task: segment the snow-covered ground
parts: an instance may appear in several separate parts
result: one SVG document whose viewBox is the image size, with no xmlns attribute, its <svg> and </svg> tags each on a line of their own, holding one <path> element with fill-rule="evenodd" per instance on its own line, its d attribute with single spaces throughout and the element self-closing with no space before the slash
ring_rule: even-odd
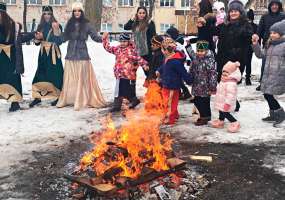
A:
<svg viewBox="0 0 285 200">
<path fill-rule="evenodd" d="M 32 45 L 24 47 L 24 55 L 26 72 L 22 79 L 24 95 L 24 100 L 21 106 L 25 109 L 15 113 L 8 113 L 9 104 L 0 99 L 0 178 L 2 173 L 7 174 L 12 165 L 17 165 L 22 160 L 33 160 L 31 152 L 34 150 L 43 150 L 53 148 L 70 140 L 71 139 L 86 136 L 92 131 L 100 128 L 100 120 L 104 115 L 102 109 L 98 110 L 90 108 L 79 111 L 74 111 L 72 107 L 68 107 L 60 109 L 52 107 L 45 101 L 41 106 L 32 109 L 28 109 L 28 105 L 31 100 L 31 83 L 36 69 L 37 63 L 38 47 Z M 277 143 L 280 141 L 285 141 L 285 128 L 273 128 L 271 124 L 261 122 L 261 118 L 267 114 L 268 110 L 266 103 L 263 99 L 262 94 L 254 90 L 258 82 L 254 82 L 254 86 L 246 87 L 243 84 L 239 86 L 239 98 L 241 101 L 241 111 L 235 115 L 241 123 L 242 128 L 240 132 L 235 134 L 229 134 L 224 129 L 220 130 L 213 129 L 209 127 L 196 127 L 193 125 L 192 108 L 193 105 L 187 102 L 181 102 L 179 107 L 182 117 L 176 126 L 172 128 L 166 128 L 173 132 L 179 132 L 181 137 L 185 138 L 185 140 L 221 143 L 246 143 L 244 144 Z M 89 50 L 96 75 L 105 97 L 107 101 L 112 101 L 115 81 L 113 75 L 114 56 L 108 53 L 103 49 L 102 44 L 92 42 L 88 42 Z M 274 159 L 268 163 L 267 167 L 274 167 L 278 173 L 285 175 L 285 156 Z M 139 96 L 143 96 L 145 91 L 142 85 L 144 77 L 142 70 L 139 70 L 138 75 L 137 90 Z M 253 74 L 258 77 L 260 66 L 260 61 L 254 58 L 253 63 Z M 279 98 L 283 106 L 285 106 L 285 97 L 284 95 Z M 66 43 L 61 47 L 64 57 L 66 52 Z M 214 116 L 217 116 L 217 112 L 213 111 Z"/>
</svg>

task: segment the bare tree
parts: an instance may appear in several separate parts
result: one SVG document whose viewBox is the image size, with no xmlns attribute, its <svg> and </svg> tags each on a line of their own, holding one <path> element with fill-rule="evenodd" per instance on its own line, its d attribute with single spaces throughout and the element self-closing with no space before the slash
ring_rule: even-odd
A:
<svg viewBox="0 0 285 200">
<path fill-rule="evenodd" d="M 27 0 L 24 0 L 24 5 L 23 16 L 23 20 L 24 32 L 27 32 L 27 21 L 26 23 L 27 15 Z"/>
<path fill-rule="evenodd" d="M 96 31 L 98 31 L 99 32 L 101 28 L 102 9 L 103 5 L 103 0 L 86 0 L 85 3 L 85 9 L 86 17 L 90 20 L 91 24 L 95 27 Z"/>
</svg>

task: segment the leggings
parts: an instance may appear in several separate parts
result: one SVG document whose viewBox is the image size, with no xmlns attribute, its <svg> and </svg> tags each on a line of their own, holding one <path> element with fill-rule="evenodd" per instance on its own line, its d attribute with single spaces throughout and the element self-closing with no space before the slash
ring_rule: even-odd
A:
<svg viewBox="0 0 285 200">
<path fill-rule="evenodd" d="M 229 112 L 225 112 L 219 111 L 219 120 L 224 121 L 226 119 L 231 122 L 236 122 L 237 121 Z"/>
<path fill-rule="evenodd" d="M 274 97 L 273 95 L 268 94 L 264 94 L 264 98 L 265 98 L 269 106 L 270 110 L 277 110 L 281 108 L 280 104 L 278 102 Z"/>
</svg>

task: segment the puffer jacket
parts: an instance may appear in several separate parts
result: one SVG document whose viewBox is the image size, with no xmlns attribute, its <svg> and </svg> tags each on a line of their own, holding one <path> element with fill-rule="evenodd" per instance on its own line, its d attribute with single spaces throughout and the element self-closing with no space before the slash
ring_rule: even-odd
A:
<svg viewBox="0 0 285 200">
<path fill-rule="evenodd" d="M 198 58 L 198 57 L 193 60 L 192 65 L 190 71 L 190 75 L 191 73 L 193 77 L 192 94 L 192 95 L 197 96 L 204 97 L 208 97 L 210 96 L 210 92 L 214 92 L 216 91 L 217 81 L 217 75 L 215 59 L 213 53 L 209 50 L 205 57 L 203 58 Z"/>
<path fill-rule="evenodd" d="M 162 87 L 168 89 L 173 90 L 177 90 L 181 88 L 183 84 L 183 79 L 188 85 L 192 84 L 193 80 L 192 75 L 187 73 L 187 72 L 184 66 L 185 56 L 182 52 L 177 51 L 172 57 L 166 59 L 164 64 L 157 70 L 160 74 L 161 81 Z"/>
<path fill-rule="evenodd" d="M 239 69 L 238 69 L 229 75 L 229 80 L 225 81 L 226 82 L 222 81 L 218 84 L 217 89 L 214 105 L 215 109 L 216 109 L 223 112 L 231 112 L 235 110 L 237 97 L 237 81 L 238 83 L 241 79 L 241 73 Z M 224 110 L 224 106 L 225 104 L 229 104 L 230 106 L 230 110 L 226 111 Z"/>
<path fill-rule="evenodd" d="M 132 80 L 136 80 L 136 73 L 139 66 L 143 67 L 148 65 L 146 64 L 148 64 L 142 57 L 138 56 L 135 46 L 133 42 L 129 42 L 129 46 L 124 48 L 121 46 L 110 46 L 108 39 L 103 39 L 103 45 L 106 51 L 115 55 L 116 56 L 116 60 L 114 68 L 114 74 L 117 80 L 118 79 L 122 78 Z"/>
<path fill-rule="evenodd" d="M 259 58 L 266 57 L 266 61 L 263 76 L 261 82 L 261 90 L 264 94 L 279 95 L 280 95 L 285 93 L 285 37 L 282 38 L 278 40 L 272 41 L 271 41 L 268 49 L 262 50 L 261 49 L 259 44 L 255 45 L 253 45 L 253 49 L 255 53 L 255 55 Z"/>
</svg>

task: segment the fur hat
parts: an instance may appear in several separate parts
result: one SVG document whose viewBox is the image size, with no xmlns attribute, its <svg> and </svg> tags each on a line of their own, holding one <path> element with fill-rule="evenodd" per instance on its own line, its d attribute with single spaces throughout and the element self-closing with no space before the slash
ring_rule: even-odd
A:
<svg viewBox="0 0 285 200">
<path fill-rule="evenodd" d="M 169 37 L 165 37 L 162 42 L 162 47 L 165 49 L 171 50 L 175 50 L 177 46 L 175 41 L 171 38 Z"/>
<path fill-rule="evenodd" d="M 234 72 L 235 70 L 236 72 L 236 70 L 240 65 L 240 63 L 238 62 L 233 62 L 229 61 L 224 65 L 223 70 L 224 71 L 228 72 L 230 74 Z"/>
<path fill-rule="evenodd" d="M 72 6 L 72 11 L 77 10 L 85 11 L 84 10 L 83 5 L 84 4 L 78 1 L 77 1 L 73 3 Z"/>
<path fill-rule="evenodd" d="M 284 36 L 285 34 L 285 20 L 283 20 L 274 24 L 270 27 L 270 31 L 273 31 L 280 34 L 282 36 Z"/>
<path fill-rule="evenodd" d="M 220 11 L 222 9 L 226 10 L 225 9 L 225 4 L 224 3 L 220 1 L 216 1 L 215 3 L 214 1 L 213 8 L 213 9 L 217 9 L 215 10 Z"/>
<path fill-rule="evenodd" d="M 159 35 L 155 35 L 157 36 L 153 36 L 151 42 L 151 43 L 156 45 L 161 46 L 163 41 L 163 37 Z"/>
<path fill-rule="evenodd" d="M 122 33 L 121 35 L 120 33 L 119 40 L 120 41 L 130 41 L 130 35 L 126 33 Z"/>
<path fill-rule="evenodd" d="M 240 12 L 241 14 L 245 14 L 244 4 L 239 0 L 231 0 L 230 2 L 229 0 L 228 8 L 228 12 L 233 11 L 231 10 L 236 10 Z"/>
<path fill-rule="evenodd" d="M 179 34 L 178 28 L 177 30 L 175 27 L 169 27 L 171 28 L 167 29 L 166 34 L 174 40 L 176 40 L 178 38 Z"/>
<path fill-rule="evenodd" d="M 7 11 L 7 7 L 5 2 L 0 1 L 0 11 L 2 11 L 6 12 Z"/>
<path fill-rule="evenodd" d="M 50 6 L 43 6 L 42 8 L 42 12 L 49 12 L 53 13 L 53 8 Z"/>
<path fill-rule="evenodd" d="M 276 5 L 277 3 L 279 7 L 279 11 L 277 12 L 279 12 L 283 11 L 283 6 L 281 1 L 279 0 L 270 0 L 268 6 L 268 8 L 269 12 L 273 12 L 271 10 L 271 6 L 275 3 Z"/>
</svg>

